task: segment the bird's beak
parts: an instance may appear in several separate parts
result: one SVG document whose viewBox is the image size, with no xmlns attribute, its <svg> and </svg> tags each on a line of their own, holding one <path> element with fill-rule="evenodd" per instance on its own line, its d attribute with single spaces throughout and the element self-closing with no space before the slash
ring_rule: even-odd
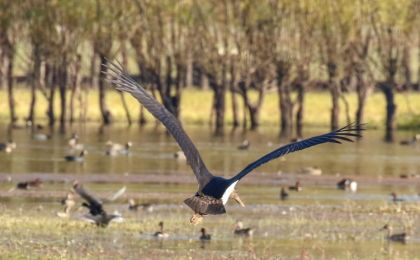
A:
<svg viewBox="0 0 420 260">
<path fill-rule="evenodd" d="M 234 190 L 231 194 L 231 198 L 233 199 L 239 204 L 243 207 L 245 207 L 245 205 L 240 198 L 237 192 Z"/>
</svg>

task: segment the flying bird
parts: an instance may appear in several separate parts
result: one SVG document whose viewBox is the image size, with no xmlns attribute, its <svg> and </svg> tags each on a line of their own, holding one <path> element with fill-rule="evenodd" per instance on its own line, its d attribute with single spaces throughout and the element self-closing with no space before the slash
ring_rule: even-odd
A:
<svg viewBox="0 0 420 260">
<path fill-rule="evenodd" d="M 82 185 L 77 182 L 75 182 L 73 186 L 75 192 L 86 201 L 81 204 L 89 210 L 89 215 L 86 215 L 88 219 L 93 221 L 98 226 L 102 227 L 106 227 L 111 221 L 122 218 L 120 214 L 109 214 L 104 210 L 103 206 L 103 202 L 97 198 L 87 192 Z"/>
<path fill-rule="evenodd" d="M 198 191 L 191 197 L 183 201 L 195 212 L 189 221 L 193 224 L 200 223 L 204 216 L 209 214 L 214 215 L 226 213 L 225 206 L 232 194 L 236 194 L 234 199 L 240 196 L 235 192 L 235 187 L 241 179 L 258 167 L 272 160 L 293 152 L 301 150 L 324 143 L 340 143 L 344 141 L 352 142 L 351 137 L 361 137 L 357 131 L 363 126 L 355 124 L 351 124 L 337 130 L 324 134 L 289 144 L 281 147 L 263 156 L 257 160 L 251 163 L 236 175 L 230 178 L 215 176 L 208 170 L 197 149 L 178 121 L 163 105 L 158 102 L 138 83 L 123 69 L 121 65 L 109 61 L 108 63 L 103 65 L 103 73 L 107 75 L 107 79 L 114 84 L 117 90 L 129 93 L 135 98 L 155 117 L 162 122 L 177 142 L 187 158 L 187 162 L 193 170 L 198 183 Z"/>
</svg>

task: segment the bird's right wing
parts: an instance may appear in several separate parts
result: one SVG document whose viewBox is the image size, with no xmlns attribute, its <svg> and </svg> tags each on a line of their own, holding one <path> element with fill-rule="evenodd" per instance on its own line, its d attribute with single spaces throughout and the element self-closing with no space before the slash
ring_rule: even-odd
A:
<svg viewBox="0 0 420 260">
<path fill-rule="evenodd" d="M 122 67 L 120 64 L 116 64 L 109 61 L 107 65 L 103 65 L 104 69 L 103 72 L 108 76 L 108 80 L 114 84 L 117 90 L 127 92 L 136 98 L 150 113 L 164 124 L 167 129 L 175 139 L 181 148 L 185 155 L 188 163 L 191 167 L 195 175 L 201 189 L 214 177 L 207 169 L 197 149 L 176 118 L 161 104 L 156 101 L 142 86 L 129 76 L 127 72 Z"/>
<path fill-rule="evenodd" d="M 290 153 L 309 148 L 310 147 L 325 143 L 334 143 L 341 144 L 342 141 L 353 142 L 352 137 L 362 137 L 358 132 L 366 129 L 362 128 L 363 124 L 358 125 L 356 124 L 350 124 L 342 128 L 325 134 L 324 134 L 288 144 L 277 149 L 265 155 L 254 162 L 250 164 L 235 176 L 232 178 L 232 182 L 239 180 L 248 174 L 253 170 L 258 167 L 272 160 Z"/>
<path fill-rule="evenodd" d="M 102 208 L 102 202 L 98 199 L 92 195 L 87 192 L 81 184 L 77 183 L 76 182 L 73 186 L 73 188 L 77 194 L 83 198 L 85 200 L 91 205 L 97 208 Z"/>
</svg>

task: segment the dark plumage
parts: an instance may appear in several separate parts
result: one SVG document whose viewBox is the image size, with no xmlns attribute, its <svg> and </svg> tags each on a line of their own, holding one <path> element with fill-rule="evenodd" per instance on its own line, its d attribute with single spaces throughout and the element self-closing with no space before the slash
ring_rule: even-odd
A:
<svg viewBox="0 0 420 260">
<path fill-rule="evenodd" d="M 169 237 L 169 234 L 165 232 L 164 231 L 164 225 L 163 221 L 160 221 L 159 224 L 159 231 L 155 232 L 153 236 L 157 238 L 165 238 Z"/>
<path fill-rule="evenodd" d="M 340 189 L 345 190 L 349 190 L 353 192 L 356 192 L 357 190 L 357 186 L 358 186 L 356 181 L 355 181 L 351 179 L 345 178 L 343 179 L 337 183 L 337 188 Z"/>
<path fill-rule="evenodd" d="M 393 192 L 390 194 L 392 198 L 393 203 L 394 202 L 401 202 L 405 200 L 403 199 L 398 197 L 398 195 L 394 192 Z"/>
<path fill-rule="evenodd" d="M 300 181 L 296 181 L 295 185 L 291 186 L 289 186 L 289 190 L 297 191 L 298 192 L 302 191 L 303 188 L 302 187 Z"/>
<path fill-rule="evenodd" d="M 103 73 L 107 74 L 109 81 L 115 84 L 117 90 L 127 92 L 131 94 L 155 117 L 165 126 L 178 143 L 185 155 L 188 163 L 192 169 L 195 175 L 199 185 L 198 190 L 194 196 L 185 200 L 185 203 L 195 212 L 190 221 L 195 224 L 201 220 L 203 215 L 210 214 L 222 214 L 226 213 L 225 206 L 235 189 L 236 184 L 244 177 L 258 167 L 272 160 L 293 152 L 301 150 L 324 143 L 340 143 L 344 141 L 352 141 L 351 137 L 360 137 L 358 131 L 363 127 L 355 124 L 351 124 L 335 131 L 289 144 L 279 148 L 263 156 L 254 162 L 250 164 L 237 174 L 231 178 L 225 178 L 212 175 L 207 168 L 197 149 L 176 118 L 164 106 L 159 103 L 139 84 L 130 77 L 119 65 L 109 62 L 103 68 Z"/>
<path fill-rule="evenodd" d="M 71 162 L 84 162 L 84 158 L 87 153 L 88 153 L 87 150 L 82 150 L 79 155 L 68 155 L 64 157 L 65 160 Z"/>
<path fill-rule="evenodd" d="M 409 238 L 408 234 L 404 232 L 405 233 L 393 234 L 392 232 L 393 230 L 391 225 L 387 224 L 380 230 L 384 230 L 387 231 L 386 239 L 390 241 L 404 243 L 406 243 Z"/>
<path fill-rule="evenodd" d="M 280 198 L 281 200 L 285 200 L 288 199 L 289 195 L 286 191 L 287 190 L 283 187 L 282 186 L 280 193 Z"/>
<path fill-rule="evenodd" d="M 85 190 L 82 185 L 77 182 L 75 182 L 73 186 L 75 192 L 85 200 L 81 205 L 89 209 L 89 214 L 87 218 L 95 222 L 96 225 L 101 227 L 105 227 L 113 220 L 122 217 L 118 214 L 108 214 L 103 208 L 103 203 Z"/>
<path fill-rule="evenodd" d="M 211 240 L 211 236 L 209 233 L 208 235 L 205 228 L 201 228 L 200 233 L 201 231 L 201 236 L 198 238 L 202 241 L 207 241 Z"/>
<path fill-rule="evenodd" d="M 27 190 L 27 189 L 40 187 L 41 183 L 42 185 L 42 180 L 40 178 L 36 178 L 36 179 L 29 181 L 21 182 L 17 183 L 16 188 L 18 189 Z"/>
</svg>

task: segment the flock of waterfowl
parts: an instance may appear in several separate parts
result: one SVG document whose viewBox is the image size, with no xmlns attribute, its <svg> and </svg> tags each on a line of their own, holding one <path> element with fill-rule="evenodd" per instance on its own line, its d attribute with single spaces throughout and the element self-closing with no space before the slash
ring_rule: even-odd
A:
<svg viewBox="0 0 420 260">
<path fill-rule="evenodd" d="M 274 150 L 251 163 L 237 174 L 229 178 L 213 175 L 207 168 L 198 151 L 192 141 L 172 114 L 152 97 L 143 87 L 136 82 L 118 65 L 111 62 L 106 67 L 106 73 L 109 79 L 115 86 L 117 90 L 130 93 L 136 99 L 154 116 L 164 125 L 180 146 L 181 150 L 173 155 L 179 159 L 185 159 L 194 172 L 198 185 L 197 192 L 183 201 L 193 212 L 190 222 L 194 224 L 200 223 L 206 215 L 217 215 L 226 213 L 226 204 L 231 197 L 242 206 L 245 206 L 235 188 L 240 180 L 258 167 L 262 165 L 287 154 L 325 143 L 331 143 L 340 144 L 344 142 L 353 142 L 352 138 L 361 138 L 360 132 L 364 130 L 362 125 L 351 124 L 331 132 L 303 140 L 298 140 Z M 63 211 L 56 214 L 61 217 L 68 217 L 76 205 L 75 198 L 76 194 L 85 201 L 81 204 L 89 211 L 85 218 L 101 227 L 105 227 L 112 221 L 122 220 L 121 214 L 117 212 L 109 213 L 104 209 L 104 200 L 100 200 L 85 189 L 81 183 L 75 181 L 71 190 L 62 201 Z M 79 151 L 78 154 L 69 155 L 64 158 L 66 161 L 83 162 L 87 151 L 83 145 L 79 143 L 79 137 L 74 133 L 67 144 L 75 151 Z M 124 145 L 108 142 L 106 146 L 105 154 L 110 156 L 121 155 L 128 155 L 133 144 L 129 141 Z M 298 180 L 294 185 L 287 187 L 282 187 L 279 196 L 282 201 L 289 198 L 288 190 L 299 192 L 303 190 L 302 183 Z M 357 192 L 357 182 L 351 179 L 343 179 L 336 184 L 338 189 Z M 233 233 L 239 236 L 251 237 L 255 231 L 251 228 L 244 228 L 242 222 L 238 222 Z M 404 234 L 392 234 L 391 225 L 386 225 L 382 228 L 388 232 L 387 238 L 392 241 L 400 241 L 405 242 L 408 236 Z M 134 211 L 141 208 L 152 212 L 153 208 L 152 204 L 139 204 L 133 199 L 129 199 L 128 209 Z M 31 181 L 18 183 L 15 189 L 27 189 L 39 186 L 43 182 L 38 178 Z M 164 231 L 164 223 L 159 221 L 159 229 L 153 236 L 157 238 L 165 238 L 170 235 Z M 15 142 L 8 142 L 0 145 L 0 150 L 11 153 L 16 147 Z M 211 240 L 211 235 L 202 227 L 200 240 Z M 246 151 L 250 146 L 250 142 L 246 140 L 236 148 Z M 47 140 L 51 136 L 37 134 L 32 137 L 37 140 Z M 125 192 L 125 186 L 109 200 L 115 200 Z M 315 167 L 307 170 L 320 174 L 321 169 Z M 397 195 L 393 193 L 393 201 L 398 201 Z"/>
</svg>

